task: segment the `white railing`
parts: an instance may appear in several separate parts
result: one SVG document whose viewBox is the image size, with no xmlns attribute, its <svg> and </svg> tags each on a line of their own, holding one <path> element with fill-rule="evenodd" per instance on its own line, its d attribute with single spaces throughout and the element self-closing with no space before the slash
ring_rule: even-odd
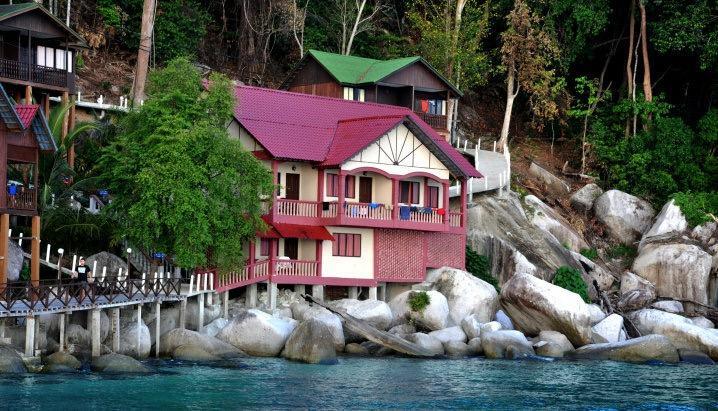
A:
<svg viewBox="0 0 718 411">
<path fill-rule="evenodd" d="M 345 203 L 345 216 L 351 218 L 375 220 L 391 220 L 392 214 L 390 209 L 382 204 L 372 203 Z"/>
<path fill-rule="evenodd" d="M 304 277 L 311 276 L 318 276 L 318 262 L 316 261 L 288 260 L 278 259 L 275 262 L 275 275 L 292 276 L 300 276 Z"/>
<path fill-rule="evenodd" d="M 452 227 L 460 227 L 461 225 L 461 213 L 451 212 L 449 214 L 449 225 Z"/>
<path fill-rule="evenodd" d="M 438 214 L 437 210 L 433 210 L 430 212 L 424 211 L 424 209 L 420 208 L 419 211 L 414 211 L 410 212 L 410 216 L 408 221 L 414 222 L 427 223 L 443 223 L 443 216 Z"/>
<path fill-rule="evenodd" d="M 301 217 L 317 217 L 318 213 L 318 208 L 322 206 L 319 202 L 312 201 L 277 199 L 275 206 L 278 214 L 281 215 Z"/>
</svg>

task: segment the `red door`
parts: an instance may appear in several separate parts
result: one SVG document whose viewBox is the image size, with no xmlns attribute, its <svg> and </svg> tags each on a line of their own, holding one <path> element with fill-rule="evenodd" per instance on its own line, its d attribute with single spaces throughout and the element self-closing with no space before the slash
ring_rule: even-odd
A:
<svg viewBox="0 0 718 411">
<path fill-rule="evenodd" d="M 372 203 L 372 177 L 367 177 L 361 176 L 359 182 L 359 202 L 364 203 Z"/>
<path fill-rule="evenodd" d="M 293 173 L 286 173 L 285 197 L 286 199 L 295 200 L 299 200 L 300 180 L 300 175 Z"/>
</svg>

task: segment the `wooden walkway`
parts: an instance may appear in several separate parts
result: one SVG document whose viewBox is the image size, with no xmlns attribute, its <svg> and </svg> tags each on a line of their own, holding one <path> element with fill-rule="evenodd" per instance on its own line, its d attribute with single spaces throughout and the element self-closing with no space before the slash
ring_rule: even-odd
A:
<svg viewBox="0 0 718 411">
<path fill-rule="evenodd" d="M 507 186 L 510 180 L 510 157 L 499 152 L 461 147 L 456 149 L 474 163 L 476 168 L 484 177 L 479 179 L 475 178 L 470 179 L 467 184 L 467 191 L 470 193 L 478 193 L 496 190 Z M 459 197 L 461 193 L 460 185 L 450 187 L 450 197 Z"/>
</svg>

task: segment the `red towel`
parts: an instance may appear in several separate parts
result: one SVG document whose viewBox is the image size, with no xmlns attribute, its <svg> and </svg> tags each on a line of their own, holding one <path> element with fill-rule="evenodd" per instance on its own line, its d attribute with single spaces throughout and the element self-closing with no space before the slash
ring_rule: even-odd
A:
<svg viewBox="0 0 718 411">
<path fill-rule="evenodd" d="M 429 101 L 427 100 L 420 100 L 421 110 L 423 113 L 427 113 L 429 109 Z"/>
<path fill-rule="evenodd" d="M 437 210 L 437 214 L 442 216 L 445 215 L 445 210 L 444 208 L 440 208 Z"/>
</svg>

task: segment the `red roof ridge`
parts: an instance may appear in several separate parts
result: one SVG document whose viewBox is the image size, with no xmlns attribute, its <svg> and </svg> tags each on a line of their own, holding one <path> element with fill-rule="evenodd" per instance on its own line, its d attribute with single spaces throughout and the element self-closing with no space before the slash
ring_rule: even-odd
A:
<svg viewBox="0 0 718 411">
<path fill-rule="evenodd" d="M 373 116 L 359 117 L 344 119 L 339 120 L 338 123 L 346 123 L 350 122 L 363 121 L 383 119 L 397 119 L 407 117 L 407 115 L 403 114 L 397 114 L 395 115 L 381 115 Z"/>
</svg>

